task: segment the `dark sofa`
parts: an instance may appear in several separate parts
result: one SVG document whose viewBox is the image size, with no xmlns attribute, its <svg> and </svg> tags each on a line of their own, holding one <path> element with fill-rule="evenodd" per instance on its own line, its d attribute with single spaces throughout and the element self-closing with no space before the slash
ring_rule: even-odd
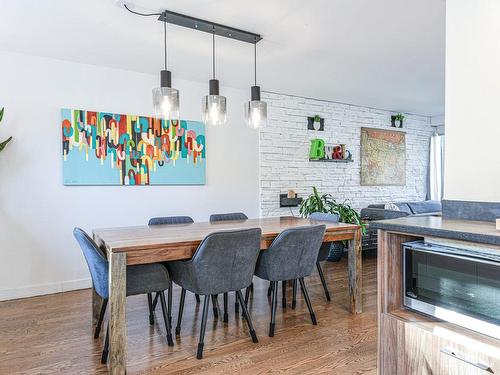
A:
<svg viewBox="0 0 500 375">
<path fill-rule="evenodd" d="M 370 230 L 369 225 L 371 221 L 391 219 L 408 216 L 437 216 L 441 215 L 441 202 L 430 200 L 415 202 L 400 202 L 391 204 L 397 209 L 386 209 L 386 204 L 372 204 L 367 207 L 362 209 L 360 214 L 362 219 L 367 225 L 367 233 L 363 236 L 362 243 L 363 250 L 373 250 L 377 248 L 377 230 Z"/>
</svg>

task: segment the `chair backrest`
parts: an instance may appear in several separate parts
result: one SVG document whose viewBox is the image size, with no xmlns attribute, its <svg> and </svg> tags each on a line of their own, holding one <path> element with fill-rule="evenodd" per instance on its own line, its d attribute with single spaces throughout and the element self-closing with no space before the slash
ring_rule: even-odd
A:
<svg viewBox="0 0 500 375">
<path fill-rule="evenodd" d="M 260 227 L 252 229 L 218 232 L 213 233 L 208 235 L 201 243 L 190 261 L 192 268 L 192 276 L 195 280 L 194 285 L 199 294 L 218 294 L 231 291 L 237 291 L 249 286 L 251 284 L 257 260 L 260 251 L 261 231 Z"/>
<path fill-rule="evenodd" d="M 264 273 L 266 278 L 271 281 L 291 280 L 308 276 L 311 274 L 317 259 L 318 253 L 324 237 L 326 227 L 324 224 L 311 226 L 286 229 L 279 234 L 274 240 L 268 249 L 261 252 L 258 261 L 259 272 Z"/>
<path fill-rule="evenodd" d="M 336 214 L 317 212 L 313 212 L 308 218 L 315 221 L 325 221 L 335 223 L 339 223 L 339 216 L 340 215 Z M 331 246 L 333 242 L 325 242 L 321 244 L 320 249 L 317 260 L 322 261 L 326 260 L 329 256 Z"/>
<path fill-rule="evenodd" d="M 179 224 L 183 224 L 194 223 L 194 221 L 191 217 L 187 216 L 171 216 L 167 217 L 155 217 L 150 219 L 148 223 L 148 225 L 162 225 Z"/>
<path fill-rule="evenodd" d="M 241 212 L 234 212 L 234 213 L 214 214 L 210 215 L 210 222 L 226 221 L 237 220 L 245 220 L 249 218 L 243 213 Z"/>
<path fill-rule="evenodd" d="M 334 223 L 339 223 L 339 215 L 335 213 L 335 214 L 328 213 L 314 212 L 309 217 L 309 219 L 313 220 L 322 221 L 326 221 Z"/>
<path fill-rule="evenodd" d="M 80 246 L 86 260 L 91 276 L 95 291 L 103 298 L 108 299 L 108 262 L 105 256 L 95 243 L 85 231 L 79 228 L 74 228 L 73 234 Z"/>
</svg>

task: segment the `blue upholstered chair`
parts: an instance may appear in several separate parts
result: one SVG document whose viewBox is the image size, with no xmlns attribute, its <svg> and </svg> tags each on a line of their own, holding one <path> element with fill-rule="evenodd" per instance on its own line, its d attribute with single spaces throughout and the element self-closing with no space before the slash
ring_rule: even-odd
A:
<svg viewBox="0 0 500 375">
<path fill-rule="evenodd" d="M 228 221 L 243 220 L 247 220 L 248 218 L 244 213 L 240 212 L 235 212 L 231 213 L 214 214 L 210 215 L 209 220 L 211 223 L 218 222 Z M 223 296 L 224 310 L 223 321 L 227 323 L 228 321 L 228 295 L 226 292 Z M 218 316 L 217 306 L 217 295 L 212 296 L 213 308 L 214 317 Z M 253 290 L 253 282 L 251 288 L 246 290 L 245 297 L 245 302 L 247 305 L 250 290 Z M 239 310 L 239 306 L 238 299 L 235 295 L 235 310 L 236 314 Z"/>
<path fill-rule="evenodd" d="M 317 325 L 316 319 L 308 294 L 304 281 L 304 277 L 310 276 L 317 259 L 319 250 L 322 243 L 326 227 L 325 225 L 315 225 L 313 226 L 291 228 L 283 231 L 276 237 L 268 249 L 261 252 L 258 259 L 255 271 L 255 275 L 260 278 L 271 282 L 272 303 L 271 304 L 271 319 L 269 333 L 270 338 L 274 336 L 276 310 L 277 306 L 278 282 L 281 281 L 285 286 L 282 290 L 286 291 L 286 280 L 293 280 L 298 279 L 311 316 L 312 324 Z"/>
<path fill-rule="evenodd" d="M 167 216 L 165 217 L 155 217 L 148 220 L 148 226 L 162 225 L 185 224 L 191 224 L 195 221 L 189 216 Z M 169 288 L 168 297 L 168 316 L 170 324 L 172 323 L 171 313 L 172 311 L 172 296 L 173 288 Z M 150 309 L 150 322 L 154 322 L 154 317 L 153 313 L 156 307 L 159 296 L 159 293 L 157 293 Z M 198 295 L 194 295 L 198 304 L 200 300 Z M 148 294 L 148 301 L 150 301 L 152 297 L 151 294 Z"/>
<path fill-rule="evenodd" d="M 210 297 L 222 293 L 235 292 L 240 302 L 253 342 L 257 342 L 257 337 L 249 314 L 243 299 L 241 290 L 249 286 L 252 281 L 256 263 L 260 248 L 261 232 L 260 228 L 253 229 L 217 232 L 208 235 L 201 243 L 192 258 L 187 261 L 177 261 L 169 263 L 169 269 L 173 281 L 182 287 L 181 302 L 179 309 L 179 315 L 178 326 L 180 327 L 183 306 L 186 290 L 204 296 L 203 310 L 198 348 L 196 358 L 201 359 L 203 355 L 204 339 Z"/>
<path fill-rule="evenodd" d="M 126 273 L 126 295 L 128 296 L 158 292 L 160 297 L 162 308 L 163 316 L 166 328 L 168 345 L 173 346 L 171 327 L 167 317 L 167 312 L 164 291 L 170 288 L 171 283 L 167 269 L 161 264 L 147 264 L 145 265 L 137 265 L 127 266 Z M 104 253 L 98 247 L 92 239 L 88 236 L 86 232 L 79 228 L 74 228 L 73 233 L 82 250 L 88 266 L 95 291 L 103 300 L 97 324 L 95 329 L 94 338 L 98 338 L 105 313 L 109 296 L 108 283 L 108 272 L 109 264 Z M 109 342 L 109 322 L 106 334 L 104 347 L 101 359 L 101 363 L 106 363 L 108 354 Z"/>
</svg>

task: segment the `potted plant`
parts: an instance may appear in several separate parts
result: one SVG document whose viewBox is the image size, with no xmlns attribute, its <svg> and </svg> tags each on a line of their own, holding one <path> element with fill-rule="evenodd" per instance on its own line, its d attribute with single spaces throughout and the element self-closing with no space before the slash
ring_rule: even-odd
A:
<svg viewBox="0 0 500 375">
<path fill-rule="evenodd" d="M 402 128 L 403 126 L 403 121 L 405 117 L 402 113 L 398 113 L 398 114 L 391 116 L 391 121 L 392 127 L 397 127 Z"/>
<path fill-rule="evenodd" d="M 9 137 L 8 139 L 2 142 L 0 142 L 0 152 L 4 149 L 7 144 L 12 140 L 12 137 Z M 0 122 L 2 121 L 4 112 L 4 108 L 3 107 L 0 111 Z"/>
<path fill-rule="evenodd" d="M 314 130 L 319 130 L 321 127 L 321 117 L 319 115 L 315 115 L 314 117 L 313 126 Z"/>
<path fill-rule="evenodd" d="M 315 186 L 313 189 L 313 193 L 306 199 L 302 201 L 299 210 L 301 216 L 306 217 L 315 212 L 338 214 L 340 222 L 360 225 L 364 234 L 365 231 L 365 226 L 362 222 L 359 213 L 352 208 L 346 201 L 339 203 L 329 194 L 319 194 Z M 323 246 L 330 246 L 328 260 L 331 261 L 339 261 L 341 258 L 347 243 L 344 241 L 340 241 L 324 244 Z"/>
</svg>

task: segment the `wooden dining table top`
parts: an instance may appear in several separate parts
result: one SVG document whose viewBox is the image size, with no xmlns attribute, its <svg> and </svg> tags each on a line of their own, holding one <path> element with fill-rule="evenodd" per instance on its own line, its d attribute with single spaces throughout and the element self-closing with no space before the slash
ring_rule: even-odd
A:
<svg viewBox="0 0 500 375">
<path fill-rule="evenodd" d="M 116 252 L 132 252 L 136 253 L 153 249 L 173 247 L 177 248 L 185 246 L 194 250 L 206 236 L 214 232 L 258 228 L 262 229 L 262 241 L 265 249 L 281 231 L 291 228 L 322 224 L 326 225 L 325 241 L 332 235 L 344 232 L 350 238 L 352 232 L 360 228 L 357 224 L 335 223 L 287 216 L 285 217 L 270 217 L 253 219 L 210 222 L 198 222 L 185 224 L 151 225 L 95 229 L 92 234 L 98 245 L 104 245 L 107 251 Z"/>
</svg>

